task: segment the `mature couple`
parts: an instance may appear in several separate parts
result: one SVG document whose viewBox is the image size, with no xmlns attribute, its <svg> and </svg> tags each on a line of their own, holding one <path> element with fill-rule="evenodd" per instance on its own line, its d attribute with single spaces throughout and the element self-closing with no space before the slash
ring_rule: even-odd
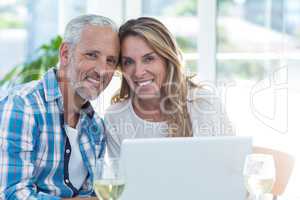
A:
<svg viewBox="0 0 300 200">
<path fill-rule="evenodd" d="M 152 18 L 140 18 L 128 21 L 118 29 L 110 19 L 95 15 L 84 15 L 71 20 L 66 28 L 63 42 L 60 48 L 60 61 L 58 69 L 50 69 L 40 81 L 28 83 L 10 92 L 8 96 L 3 97 L 0 102 L 0 198 L 12 200 L 19 199 L 95 199 L 92 186 L 93 178 L 93 173 L 92 169 L 96 159 L 103 157 L 105 152 L 110 156 L 119 156 L 121 141 L 127 138 L 164 137 L 182 137 L 220 135 L 231 134 L 231 127 L 218 99 L 204 88 L 192 83 L 190 79 L 183 74 L 182 70 L 181 55 L 174 38 L 162 23 Z M 122 85 L 118 93 L 113 97 L 111 106 L 107 111 L 103 120 L 96 115 L 89 101 L 97 98 L 110 82 L 118 66 L 122 73 Z"/>
</svg>

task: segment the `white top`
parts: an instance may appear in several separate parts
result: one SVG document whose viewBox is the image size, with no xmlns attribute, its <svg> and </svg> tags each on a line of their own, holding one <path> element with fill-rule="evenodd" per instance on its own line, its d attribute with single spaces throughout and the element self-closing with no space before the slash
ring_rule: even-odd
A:
<svg viewBox="0 0 300 200">
<path fill-rule="evenodd" d="M 109 156 L 115 157 L 119 156 L 121 143 L 124 139 L 137 138 L 151 138 L 168 137 L 168 126 L 166 122 L 151 122 L 140 118 L 135 112 L 132 105 L 132 101 L 129 98 L 128 100 L 111 105 L 106 111 L 104 118 L 107 136 L 107 148 Z M 204 89 L 194 89 L 189 92 L 187 99 L 188 101 L 188 110 L 192 123 L 193 136 L 201 136 L 234 135 L 232 127 L 228 119 L 224 108 L 221 103 L 220 99 L 214 94 Z"/>
<path fill-rule="evenodd" d="M 86 168 L 85 168 L 80 150 L 78 140 L 78 131 L 75 129 L 67 125 L 65 125 L 65 130 L 69 140 L 71 146 L 71 150 L 67 149 L 66 148 L 66 153 L 71 153 L 69 162 L 68 166 L 69 178 L 72 184 L 75 188 L 79 190 L 84 182 L 88 173 Z"/>
</svg>

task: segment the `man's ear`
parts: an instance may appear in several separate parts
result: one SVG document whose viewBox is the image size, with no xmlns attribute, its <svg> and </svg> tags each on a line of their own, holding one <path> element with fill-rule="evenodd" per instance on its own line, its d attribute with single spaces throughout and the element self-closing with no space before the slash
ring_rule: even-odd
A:
<svg viewBox="0 0 300 200">
<path fill-rule="evenodd" d="M 60 63 L 63 67 L 64 66 L 68 65 L 71 54 L 71 48 L 70 44 L 63 42 L 60 47 L 59 56 L 60 54 Z"/>
</svg>

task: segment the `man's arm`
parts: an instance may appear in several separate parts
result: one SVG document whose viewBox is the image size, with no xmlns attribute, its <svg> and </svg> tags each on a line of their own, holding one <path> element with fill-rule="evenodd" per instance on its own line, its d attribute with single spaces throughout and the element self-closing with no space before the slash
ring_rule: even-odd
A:
<svg viewBox="0 0 300 200">
<path fill-rule="evenodd" d="M 38 129 L 35 125 L 33 113 L 31 106 L 26 105 L 25 100 L 17 95 L 13 97 L 8 97 L 0 102 L 0 170 L 0 184 L 3 190 L 1 196 L 5 200 L 14 200 L 29 199 L 33 200 L 37 199 L 50 200 L 58 200 L 61 198 L 43 193 L 38 193 L 37 188 L 34 182 L 33 172 L 35 167 L 33 163 L 35 162 L 36 154 L 35 150 L 36 139 L 38 136 Z"/>
</svg>

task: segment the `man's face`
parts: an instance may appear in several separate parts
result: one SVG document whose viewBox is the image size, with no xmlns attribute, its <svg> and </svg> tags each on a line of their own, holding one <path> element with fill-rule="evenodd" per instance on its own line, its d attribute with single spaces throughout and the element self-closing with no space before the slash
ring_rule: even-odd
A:
<svg viewBox="0 0 300 200">
<path fill-rule="evenodd" d="M 69 57 L 69 63 L 67 67 L 67 71 L 68 81 L 70 81 L 72 89 L 84 100 L 93 100 L 98 97 L 101 92 L 106 88 L 111 80 L 116 67 L 118 61 L 119 49 L 119 43 L 118 34 L 109 27 L 105 27 L 93 26 L 89 25 L 84 28 L 81 34 L 80 40 L 76 45 L 70 52 Z"/>
</svg>

